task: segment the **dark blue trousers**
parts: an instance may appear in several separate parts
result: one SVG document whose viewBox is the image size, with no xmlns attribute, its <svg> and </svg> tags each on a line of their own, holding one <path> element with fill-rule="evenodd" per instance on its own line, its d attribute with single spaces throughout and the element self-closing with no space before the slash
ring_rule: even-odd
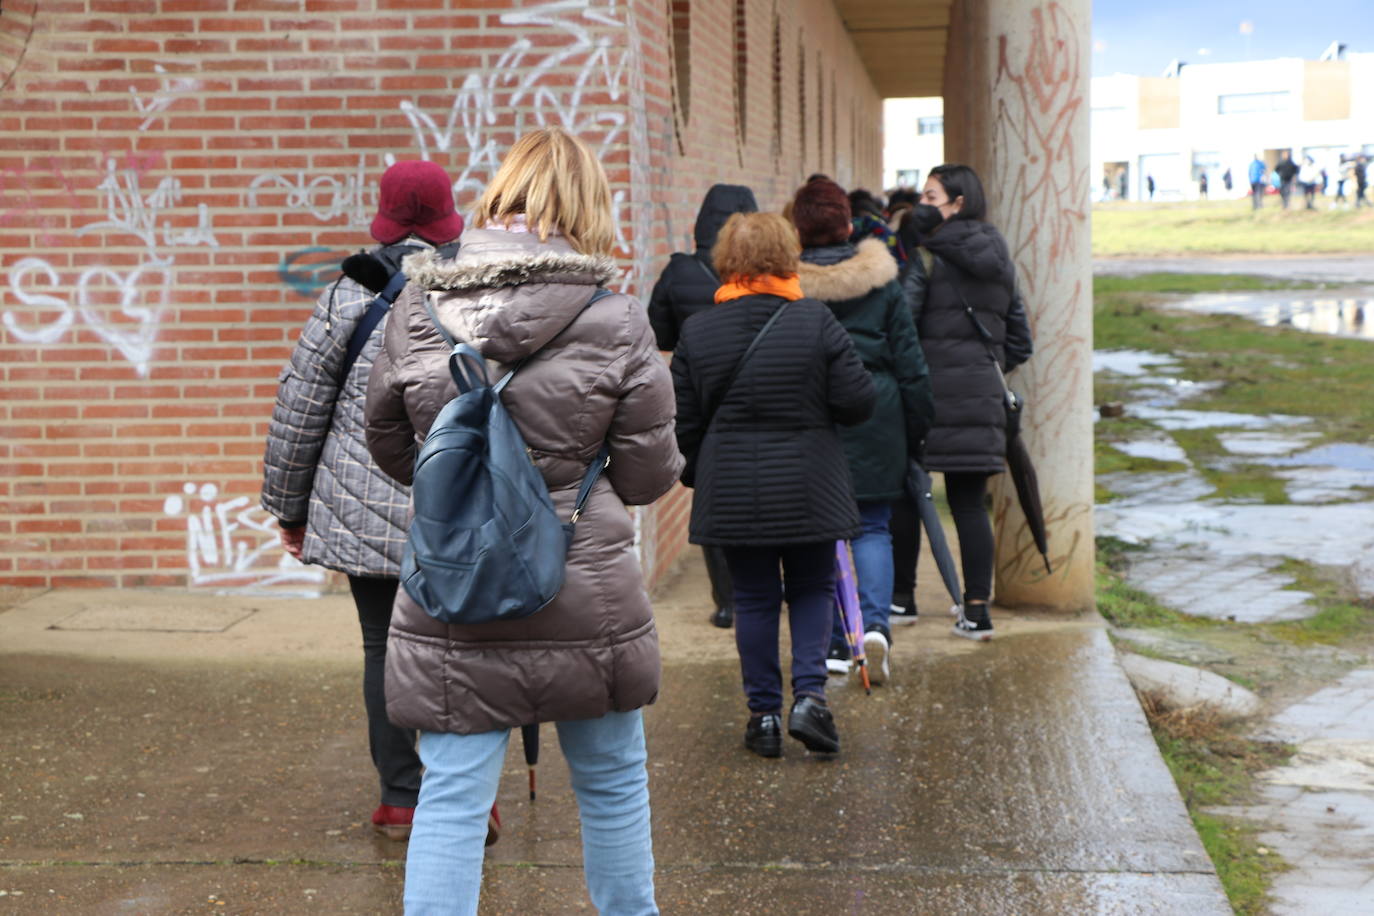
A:
<svg viewBox="0 0 1374 916">
<path fill-rule="evenodd" d="M 783 598 L 787 602 L 792 648 L 792 691 L 795 696 L 808 695 L 824 699 L 826 678 L 825 659 L 835 608 L 835 548 L 833 540 L 814 544 L 724 548 L 733 582 L 735 609 L 735 631 L 744 690 L 752 714 L 780 713 L 783 708 L 782 681 L 779 660 L 779 620 Z"/>
<path fill-rule="evenodd" d="M 397 578 L 371 578 L 348 576 L 358 613 L 364 650 L 363 693 L 368 722 L 369 748 L 381 785 L 381 803 L 399 807 L 416 807 L 421 781 L 421 763 L 416 748 L 416 731 L 393 726 L 387 719 L 384 686 L 386 649 L 392 606 L 399 583 Z"/>
</svg>

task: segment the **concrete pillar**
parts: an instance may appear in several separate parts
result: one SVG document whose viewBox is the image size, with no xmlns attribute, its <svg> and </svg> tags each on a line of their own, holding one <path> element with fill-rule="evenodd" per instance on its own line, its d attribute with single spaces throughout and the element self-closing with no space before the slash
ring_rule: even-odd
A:
<svg viewBox="0 0 1374 916">
<path fill-rule="evenodd" d="M 983 180 L 989 199 L 990 219 L 1008 238 L 1037 344 L 1033 359 L 1010 376 L 1011 386 L 1029 401 L 1023 433 L 1038 472 L 1054 572 L 1047 576 L 1007 474 L 1000 475 L 992 489 L 997 547 L 995 591 L 999 604 L 1076 610 L 1092 607 L 1094 586 L 1092 392 L 1092 306 L 1089 185 L 1090 0 L 953 0 L 944 75 L 946 158 L 972 166 Z"/>
</svg>

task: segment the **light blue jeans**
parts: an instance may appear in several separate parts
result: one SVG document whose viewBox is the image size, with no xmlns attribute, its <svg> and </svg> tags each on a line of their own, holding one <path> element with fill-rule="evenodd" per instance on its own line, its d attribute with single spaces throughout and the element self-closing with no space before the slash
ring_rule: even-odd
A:
<svg viewBox="0 0 1374 916">
<path fill-rule="evenodd" d="M 569 766 L 581 817 L 585 877 L 592 902 L 602 916 L 656 916 L 659 912 L 654 900 L 653 861 L 644 733 L 641 710 L 611 713 L 599 719 L 556 723 L 560 745 Z M 496 796 L 510 733 L 506 730 L 468 735 L 420 732 L 419 753 L 425 768 L 406 861 L 404 901 L 406 916 L 475 916 L 478 906 L 488 814 Z"/>
</svg>

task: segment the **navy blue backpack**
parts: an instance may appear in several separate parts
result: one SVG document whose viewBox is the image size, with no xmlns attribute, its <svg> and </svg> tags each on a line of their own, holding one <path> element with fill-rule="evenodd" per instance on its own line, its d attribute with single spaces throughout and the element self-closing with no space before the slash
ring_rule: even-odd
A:
<svg viewBox="0 0 1374 916">
<path fill-rule="evenodd" d="M 483 357 L 473 346 L 457 342 L 442 326 L 426 298 L 425 305 L 432 321 L 452 348 L 450 370 L 459 394 L 441 409 L 418 454 L 412 487 L 414 514 L 401 566 L 402 587 L 431 616 L 445 623 L 466 625 L 518 619 L 534 614 L 553 600 L 563 585 L 567 553 L 576 523 L 603 468 L 609 463 L 609 451 L 604 444 L 583 479 L 571 520 L 564 524 L 556 513 L 546 484 L 530 456 L 521 433 L 501 402 L 500 393 L 530 357 L 520 362 L 494 385 L 490 383 Z M 583 309 L 611 292 L 599 287 Z"/>
</svg>

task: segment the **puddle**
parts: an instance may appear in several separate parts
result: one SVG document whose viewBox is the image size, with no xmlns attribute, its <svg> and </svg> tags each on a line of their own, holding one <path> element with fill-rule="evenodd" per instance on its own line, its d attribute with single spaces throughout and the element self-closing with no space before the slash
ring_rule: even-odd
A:
<svg viewBox="0 0 1374 916">
<path fill-rule="evenodd" d="M 1229 314 L 1249 318 L 1265 326 L 1286 326 L 1307 332 L 1370 340 L 1374 340 L 1374 299 L 1367 296 L 1335 296 L 1321 293 L 1303 294 L 1290 291 L 1222 293 L 1193 296 L 1171 304 L 1170 308 L 1214 314 Z"/>
<path fill-rule="evenodd" d="M 1127 405 L 1127 415 L 1148 420 L 1167 430 L 1193 430 L 1211 428 L 1233 428 L 1256 430 L 1303 425 L 1309 422 L 1308 418 L 1288 415 L 1256 415 L 1233 413 L 1221 411 L 1202 411 L 1182 409 L 1172 409 L 1135 403 Z"/>
<path fill-rule="evenodd" d="M 1150 542 L 1152 552 L 1166 553 L 1202 549 L 1215 558 L 1290 557 L 1316 564 L 1348 568 L 1351 582 L 1361 597 L 1374 595 L 1374 511 L 1374 501 L 1320 505 L 1282 505 L 1226 504 L 1215 502 L 1167 501 L 1157 492 L 1155 498 L 1121 499 L 1096 507 L 1095 521 L 1098 534 L 1114 536 L 1130 543 Z M 1150 591 L 1148 582 L 1139 583 Z"/>
<path fill-rule="evenodd" d="M 1267 463 L 1280 465 L 1327 466 L 1353 471 L 1374 471 L 1374 447 L 1363 445 L 1340 443 L 1332 443 L 1286 458 L 1275 458 Z"/>
<path fill-rule="evenodd" d="M 1278 436 L 1262 433 L 1246 432 L 1227 434 L 1218 434 L 1217 440 L 1225 450 L 1234 455 L 1247 456 L 1268 456 L 1287 455 L 1303 447 L 1311 438 L 1315 437 L 1316 433 L 1296 433 L 1286 436 Z"/>
<path fill-rule="evenodd" d="M 1112 443 L 1113 448 L 1132 457 L 1150 459 L 1159 461 L 1186 464 L 1190 463 L 1186 453 L 1171 437 L 1159 436 Z"/>
<path fill-rule="evenodd" d="M 1118 350 L 1094 350 L 1093 355 L 1093 373 L 1103 371 L 1134 377 L 1144 375 L 1149 371 L 1177 371 L 1177 363 L 1172 357 L 1148 351 Z"/>
</svg>

